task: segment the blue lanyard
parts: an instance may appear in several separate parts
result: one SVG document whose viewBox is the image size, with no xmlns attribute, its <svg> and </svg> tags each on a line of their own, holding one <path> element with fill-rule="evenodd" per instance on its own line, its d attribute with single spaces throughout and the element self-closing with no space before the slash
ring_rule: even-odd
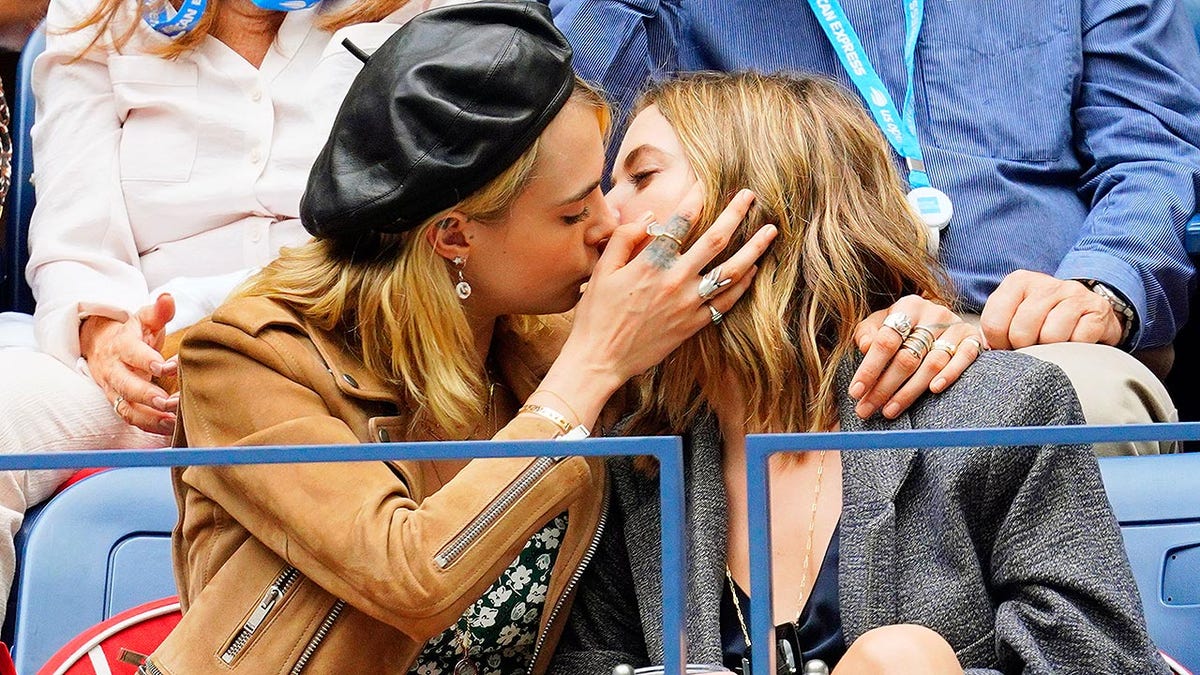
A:
<svg viewBox="0 0 1200 675">
<path fill-rule="evenodd" d="M 885 85 L 870 61 L 839 0 L 808 0 L 814 14 L 855 86 L 861 94 L 876 122 L 893 148 L 905 159 L 909 171 L 908 178 L 911 188 L 930 187 L 916 130 L 914 107 L 914 81 L 916 45 L 923 22 L 924 0 L 903 0 L 906 13 L 906 37 L 904 47 L 904 61 L 908 77 L 903 104 L 903 111 L 898 111 Z"/>
<path fill-rule="evenodd" d="M 207 0 L 184 0 L 177 12 L 164 1 L 160 4 L 153 0 L 142 0 L 143 16 L 148 25 L 159 33 L 172 37 L 192 30 L 206 11 Z M 278 11 L 292 11 L 306 9 L 317 4 L 321 0 L 251 0 L 256 5 L 267 10 Z M 156 5 L 166 5 L 155 14 L 154 10 Z"/>
<path fill-rule="evenodd" d="M 190 31 L 199 21 L 206 9 L 207 0 L 184 0 L 178 11 L 173 10 L 168 3 L 164 2 L 165 6 L 157 14 L 153 14 L 153 8 L 157 3 L 152 0 L 142 0 L 143 16 L 149 26 L 158 32 L 171 37 Z"/>
</svg>

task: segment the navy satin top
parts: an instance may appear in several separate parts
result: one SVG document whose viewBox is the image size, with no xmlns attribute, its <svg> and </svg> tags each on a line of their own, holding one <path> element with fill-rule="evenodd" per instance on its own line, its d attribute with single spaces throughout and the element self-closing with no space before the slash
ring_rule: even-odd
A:
<svg viewBox="0 0 1200 675">
<path fill-rule="evenodd" d="M 839 537 L 840 523 L 836 526 L 813 587 L 799 620 L 798 632 L 790 623 L 775 627 L 776 640 L 787 639 L 794 642 L 793 651 L 798 646 L 802 656 L 796 664 L 796 672 L 803 672 L 803 663 L 813 659 L 820 659 L 832 670 L 846 651 L 846 645 L 843 637 L 838 595 Z M 726 582 L 721 601 L 720 617 L 724 666 L 736 673 L 742 673 L 742 659 L 746 651 L 746 642 L 730 592 L 730 586 Z M 734 589 L 741 607 L 743 618 L 749 626 L 750 598 L 735 584 Z M 762 654 L 756 646 L 752 651 L 754 655 Z"/>
</svg>

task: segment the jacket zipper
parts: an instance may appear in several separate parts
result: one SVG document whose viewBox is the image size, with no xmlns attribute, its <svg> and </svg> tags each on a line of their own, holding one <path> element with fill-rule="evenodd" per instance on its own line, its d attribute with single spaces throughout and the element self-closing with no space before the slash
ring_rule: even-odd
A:
<svg viewBox="0 0 1200 675">
<path fill-rule="evenodd" d="M 346 604 L 345 600 L 338 599 L 327 614 L 295 665 L 290 672 L 290 675 L 300 675 L 343 611 Z"/>
<path fill-rule="evenodd" d="M 138 667 L 137 675 L 166 675 L 148 658 Z"/>
<path fill-rule="evenodd" d="M 511 483 L 456 537 L 440 550 L 434 558 L 435 563 L 442 569 L 447 569 L 457 561 L 471 544 L 476 540 L 527 491 L 557 463 L 558 458 L 538 457 Z"/>
<path fill-rule="evenodd" d="M 221 658 L 224 663 L 231 664 L 270 614 L 274 608 L 284 597 L 287 592 L 299 576 L 299 571 L 294 567 L 288 567 L 282 571 L 267 589 L 262 598 L 244 625 L 235 636 Z"/>
<path fill-rule="evenodd" d="M 537 663 L 549 632 L 562 608 L 564 603 L 576 586 L 597 551 L 600 538 L 605 529 L 608 515 L 610 497 L 607 484 L 604 488 L 604 495 L 601 506 L 601 512 L 595 532 L 584 555 L 569 581 L 563 592 L 556 601 L 555 605 L 543 629 L 538 636 L 530 663 L 530 669 Z"/>
</svg>

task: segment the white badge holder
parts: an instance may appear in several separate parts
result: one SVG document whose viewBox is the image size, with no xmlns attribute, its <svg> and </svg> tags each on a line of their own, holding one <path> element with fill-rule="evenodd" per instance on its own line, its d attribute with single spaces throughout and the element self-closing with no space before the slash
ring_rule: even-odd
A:
<svg viewBox="0 0 1200 675">
<path fill-rule="evenodd" d="M 946 228 L 953 216 L 953 205 L 947 194 L 935 188 L 926 186 L 910 190 L 907 195 L 907 200 L 910 206 L 927 227 L 928 241 L 928 246 L 930 254 L 936 257 L 938 253 L 940 241 L 940 231 Z"/>
</svg>

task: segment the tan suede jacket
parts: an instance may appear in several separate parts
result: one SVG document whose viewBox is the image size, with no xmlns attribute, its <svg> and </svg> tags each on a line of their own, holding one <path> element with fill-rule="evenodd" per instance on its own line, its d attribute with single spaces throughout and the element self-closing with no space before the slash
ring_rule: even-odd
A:
<svg viewBox="0 0 1200 675">
<path fill-rule="evenodd" d="M 405 674 L 427 640 L 448 628 L 512 562 L 531 535 L 557 514 L 569 509 L 569 522 L 552 575 L 531 673 L 543 673 L 561 632 L 578 578 L 593 553 L 606 513 L 603 463 L 571 456 L 558 462 L 545 459 L 476 459 L 443 484 L 434 462 L 413 461 L 189 467 L 173 471 L 180 519 L 173 536 L 175 572 L 184 610 L 183 620 L 143 665 L 141 672 L 177 675 L 248 674 Z M 231 301 L 187 334 L 181 353 L 182 403 L 177 443 L 194 446 L 315 444 L 410 440 L 409 414 L 393 389 L 366 371 L 334 338 L 308 326 L 284 304 L 257 298 Z M 510 335 L 498 335 L 494 353 L 518 401 L 532 391 L 557 351 L 558 342 L 521 343 Z M 524 415 L 498 431 L 497 439 L 552 438 L 556 426 Z"/>
</svg>

